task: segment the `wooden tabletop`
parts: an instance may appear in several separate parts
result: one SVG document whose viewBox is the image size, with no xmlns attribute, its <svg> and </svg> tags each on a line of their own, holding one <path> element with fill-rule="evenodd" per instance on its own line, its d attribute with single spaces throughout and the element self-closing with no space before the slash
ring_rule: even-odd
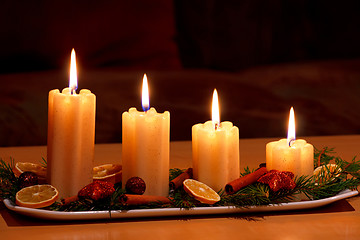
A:
<svg viewBox="0 0 360 240">
<path fill-rule="evenodd" d="M 90 239 L 263 239 L 346 239 L 360 239 L 360 197 L 356 196 L 346 200 L 342 200 L 319 208 L 299 211 L 273 212 L 250 214 L 239 214 L 181 217 L 172 217 L 106 220 L 86 221 L 73 221 L 63 222 L 37 219 L 22 216 L 8 210 L 0 204 L 0 239 Z M 347 160 L 360 155 L 360 135 L 351 135 L 347 136 L 306 137 L 307 141 L 311 143 L 317 148 L 321 148 L 325 146 L 334 147 L 338 155 Z M 240 139 L 240 152 L 241 168 L 245 167 L 256 168 L 258 164 L 265 161 L 265 144 L 273 139 Z M 37 147 L 18 147 L 0 148 L 0 157 L 6 160 L 11 156 L 17 161 L 38 163 L 42 157 L 46 158 L 46 146 Z M 185 168 L 191 166 L 191 142 L 172 142 L 170 153 L 171 167 Z M 96 145 L 95 154 L 95 165 L 121 162 L 121 144 L 102 144 Z"/>
</svg>

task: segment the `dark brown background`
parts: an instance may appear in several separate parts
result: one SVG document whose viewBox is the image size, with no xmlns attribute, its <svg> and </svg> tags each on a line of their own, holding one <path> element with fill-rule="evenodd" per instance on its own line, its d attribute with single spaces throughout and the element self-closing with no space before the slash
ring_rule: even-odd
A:
<svg viewBox="0 0 360 240">
<path fill-rule="evenodd" d="M 255 0 L 233 1 L 200 0 L 108 1 L 45 1 L 0 1 L 0 146 L 46 144 L 47 120 L 47 95 L 49 90 L 56 88 L 62 89 L 67 85 L 70 54 L 71 48 L 75 48 L 77 54 L 79 78 L 79 88 L 88 88 L 97 95 L 96 143 L 121 142 L 121 113 L 134 106 L 141 110 L 140 95 L 140 86 L 143 73 L 147 72 L 150 83 L 151 104 L 160 112 L 167 110 L 171 113 L 171 140 L 191 140 L 191 125 L 211 119 L 210 107 L 212 91 L 216 87 L 219 92 L 222 120 L 229 120 L 240 128 L 240 138 L 263 137 L 285 137 L 288 112 L 292 105 L 295 109 L 298 135 L 360 134 L 360 2 L 353 0 L 340 2 L 336 1 L 265 1 Z"/>
</svg>

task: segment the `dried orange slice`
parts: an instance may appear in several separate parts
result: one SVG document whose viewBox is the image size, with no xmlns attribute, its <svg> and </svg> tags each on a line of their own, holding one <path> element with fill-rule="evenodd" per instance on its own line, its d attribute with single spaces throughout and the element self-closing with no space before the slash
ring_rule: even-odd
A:
<svg viewBox="0 0 360 240">
<path fill-rule="evenodd" d="M 23 207 L 34 208 L 41 208 L 49 206 L 54 203 L 57 199 L 59 194 L 56 188 L 51 185 L 34 185 L 22 189 L 16 193 L 16 204 Z"/>
<path fill-rule="evenodd" d="M 187 179 L 183 182 L 184 190 L 200 202 L 208 204 L 213 204 L 219 201 L 220 201 L 220 196 L 211 188 L 205 184 L 201 182 L 197 181 L 193 179 Z"/>
<path fill-rule="evenodd" d="M 96 180 L 105 181 L 110 182 L 114 184 L 121 181 L 122 179 L 122 165 L 116 164 L 106 164 L 98 166 L 97 166 L 93 168 L 93 179 Z"/>
<path fill-rule="evenodd" d="M 338 165 L 334 164 L 327 164 L 318 167 L 314 170 L 313 174 L 315 177 L 316 182 L 321 182 L 333 179 L 334 178 L 339 176 L 342 171 L 342 170 Z"/>
<path fill-rule="evenodd" d="M 18 177 L 24 172 L 25 172 L 29 171 L 34 173 L 38 176 L 39 182 L 44 183 L 46 179 L 47 172 L 46 168 L 42 166 L 39 164 L 27 162 L 17 162 L 14 167 L 13 170 L 14 174 Z"/>
</svg>

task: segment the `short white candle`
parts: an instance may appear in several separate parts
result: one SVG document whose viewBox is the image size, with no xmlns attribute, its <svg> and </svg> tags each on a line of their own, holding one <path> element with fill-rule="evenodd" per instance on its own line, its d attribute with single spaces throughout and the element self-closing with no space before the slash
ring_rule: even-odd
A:
<svg viewBox="0 0 360 240">
<path fill-rule="evenodd" d="M 96 97 L 88 90 L 84 89 L 80 91 L 80 94 L 76 94 L 77 82 L 75 56 L 75 51 L 73 50 L 71 56 L 70 79 L 69 88 L 64 88 L 61 93 L 58 89 L 49 91 L 48 116 L 48 134 L 47 157 L 47 174 L 48 182 L 58 189 L 60 198 L 63 198 L 77 195 L 79 190 L 93 181 L 92 173 L 94 157 L 95 116 Z"/>
<path fill-rule="evenodd" d="M 124 112 L 122 116 L 122 143 L 123 187 L 129 178 L 134 177 L 141 177 L 145 182 L 146 186 L 146 190 L 144 194 L 149 195 L 168 196 L 169 190 L 169 156 L 170 122 L 170 113 L 167 111 L 161 114 L 156 112 L 155 108 L 149 108 L 148 84 L 146 75 L 144 75 L 143 82 L 143 97 L 142 102 L 144 111 L 137 111 L 136 108 L 130 108 L 128 112 Z"/>
<path fill-rule="evenodd" d="M 233 180 L 237 179 L 240 175 L 239 148 L 239 129 L 230 122 L 226 121 L 220 123 L 220 118 L 217 92 L 215 88 L 213 98 L 212 110 L 213 114 L 212 121 L 208 121 L 203 124 L 197 124 L 192 127 L 192 140 L 193 162 L 193 170 L 194 178 L 208 185 L 216 191 L 222 189 L 224 190 L 226 184 Z"/>
<path fill-rule="evenodd" d="M 313 164 L 314 159 L 313 146 L 302 139 L 295 140 L 295 117 L 293 108 L 291 108 L 289 118 L 288 137 L 289 138 L 271 142 L 266 145 L 266 162 L 267 170 L 271 170 L 288 171 L 293 172 L 295 176 L 306 175 L 312 175 L 314 169 Z"/>
</svg>

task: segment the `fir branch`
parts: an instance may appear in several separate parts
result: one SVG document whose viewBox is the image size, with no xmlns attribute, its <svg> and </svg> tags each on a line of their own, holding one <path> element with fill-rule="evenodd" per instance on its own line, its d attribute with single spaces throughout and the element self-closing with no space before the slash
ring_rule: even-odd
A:
<svg viewBox="0 0 360 240">
<path fill-rule="evenodd" d="M 42 156 L 42 161 L 40 161 L 40 165 L 44 167 L 45 168 L 47 168 L 47 160 L 43 157 Z"/>
<path fill-rule="evenodd" d="M 317 174 L 313 176 L 313 181 L 316 185 L 320 184 L 324 185 L 332 182 L 337 178 L 339 178 L 343 172 L 342 168 L 341 167 L 342 164 L 338 162 L 338 164 L 331 164 L 322 165 L 322 167 L 320 167 L 320 172 L 319 170 L 315 170 L 317 171 Z"/>
<path fill-rule="evenodd" d="M 181 174 L 185 171 L 185 169 L 173 168 L 174 169 L 170 169 L 169 172 L 169 182 L 171 181 Z"/>
<path fill-rule="evenodd" d="M 315 147 L 314 150 L 314 169 L 322 165 L 324 165 L 328 164 L 332 161 L 338 160 L 339 158 L 340 157 L 336 157 L 332 154 L 335 154 L 334 148 L 324 147 L 324 148 L 320 150 Z"/>
<path fill-rule="evenodd" d="M 239 176 L 244 176 L 249 174 L 255 171 L 256 170 L 252 170 L 252 172 L 247 165 L 244 169 L 244 172 L 239 174 L 241 175 Z"/>
<path fill-rule="evenodd" d="M 16 176 L 14 174 L 12 170 L 14 166 L 14 159 L 10 157 L 10 163 L 6 163 L 3 159 L 0 158 L 0 201 L 1 199 L 5 199 L 7 198 L 14 202 L 15 202 L 15 197 L 16 193 L 19 189 L 18 184 L 18 180 Z"/>
<path fill-rule="evenodd" d="M 311 186 L 311 178 L 302 176 L 295 179 L 296 186 L 294 189 L 286 190 L 282 190 L 275 192 L 270 189 L 268 185 L 257 182 L 239 190 L 238 192 L 232 195 L 224 195 L 218 205 L 234 206 L 239 207 L 243 207 L 264 205 L 282 203 L 289 202 L 295 199 L 296 195 Z"/>
<path fill-rule="evenodd" d="M 301 189 L 301 192 L 303 192 L 307 195 L 312 196 L 312 199 L 317 200 L 317 199 L 321 199 L 333 196 L 339 193 L 344 190 L 349 189 L 356 189 L 356 187 L 360 185 L 360 180 L 355 178 L 348 179 L 344 180 L 340 180 L 340 178 L 336 178 L 338 179 L 335 179 L 331 182 L 327 182 L 324 184 L 320 184 L 312 183 L 312 184 Z"/>
<path fill-rule="evenodd" d="M 356 157 L 352 157 L 354 158 L 349 162 L 346 161 L 339 158 L 336 164 L 340 166 L 343 171 L 342 172 L 344 175 L 349 174 L 358 179 L 360 179 L 360 160 L 356 160 Z"/>
<path fill-rule="evenodd" d="M 271 202 L 278 203 L 284 202 L 288 202 L 292 201 L 297 198 L 297 195 L 302 192 L 310 186 L 312 186 L 312 179 L 314 178 L 307 176 L 299 176 L 294 179 L 296 185 L 294 189 L 285 190 L 281 190 L 277 192 L 271 192 L 270 197 Z"/>
<path fill-rule="evenodd" d="M 175 192 L 171 193 L 171 200 L 173 207 L 180 208 L 188 209 L 199 206 L 200 204 L 200 203 L 188 194 L 187 194 L 183 188 L 178 188 L 180 189 L 175 190 Z"/>
<path fill-rule="evenodd" d="M 320 165 L 324 165 L 323 166 L 319 174 L 313 178 L 313 185 L 303 191 L 305 193 L 313 196 L 313 199 L 320 199 L 333 196 L 346 189 L 356 189 L 360 184 L 360 160 L 356 160 L 356 156 L 349 162 L 344 160 L 340 157 L 336 157 L 329 154 L 334 154 L 334 148 L 325 147 L 321 152 L 316 149 L 314 156 L 319 158 Z M 335 168 L 330 168 L 328 167 L 330 163 L 335 163 Z M 316 164 L 313 165 L 317 166 Z"/>
<path fill-rule="evenodd" d="M 57 211 L 64 211 L 68 212 L 73 211 L 91 211 L 110 210 L 108 211 L 115 210 L 122 210 L 127 208 L 122 207 L 120 203 L 119 202 L 119 197 L 126 192 L 125 191 L 125 190 L 120 187 L 122 186 L 117 186 L 114 193 L 110 197 L 96 201 L 95 201 L 88 199 L 80 199 L 78 200 L 65 205 L 62 204 L 57 202 L 53 204 L 49 207 L 50 210 Z"/>
<path fill-rule="evenodd" d="M 271 203 L 269 198 L 269 194 L 270 190 L 268 186 L 264 184 L 260 183 L 255 183 L 253 184 L 248 186 L 242 189 L 241 189 L 236 193 L 232 195 L 224 195 L 222 196 L 220 201 L 215 205 L 220 206 L 225 206 L 246 207 L 251 206 L 266 205 Z"/>
<path fill-rule="evenodd" d="M 110 202 L 110 208 L 108 209 L 116 209 L 118 207 L 120 200 L 121 195 L 126 193 L 125 189 L 123 189 L 122 190 L 121 185 L 117 185 L 119 186 L 116 186 L 115 191 L 111 197 Z"/>
<path fill-rule="evenodd" d="M 58 202 L 56 202 L 47 208 L 50 210 L 55 211 L 73 212 L 78 211 L 90 211 L 94 209 L 94 202 L 90 200 L 86 199 L 80 199 L 82 200 L 75 201 L 70 203 L 66 205 L 64 205 Z"/>
</svg>

